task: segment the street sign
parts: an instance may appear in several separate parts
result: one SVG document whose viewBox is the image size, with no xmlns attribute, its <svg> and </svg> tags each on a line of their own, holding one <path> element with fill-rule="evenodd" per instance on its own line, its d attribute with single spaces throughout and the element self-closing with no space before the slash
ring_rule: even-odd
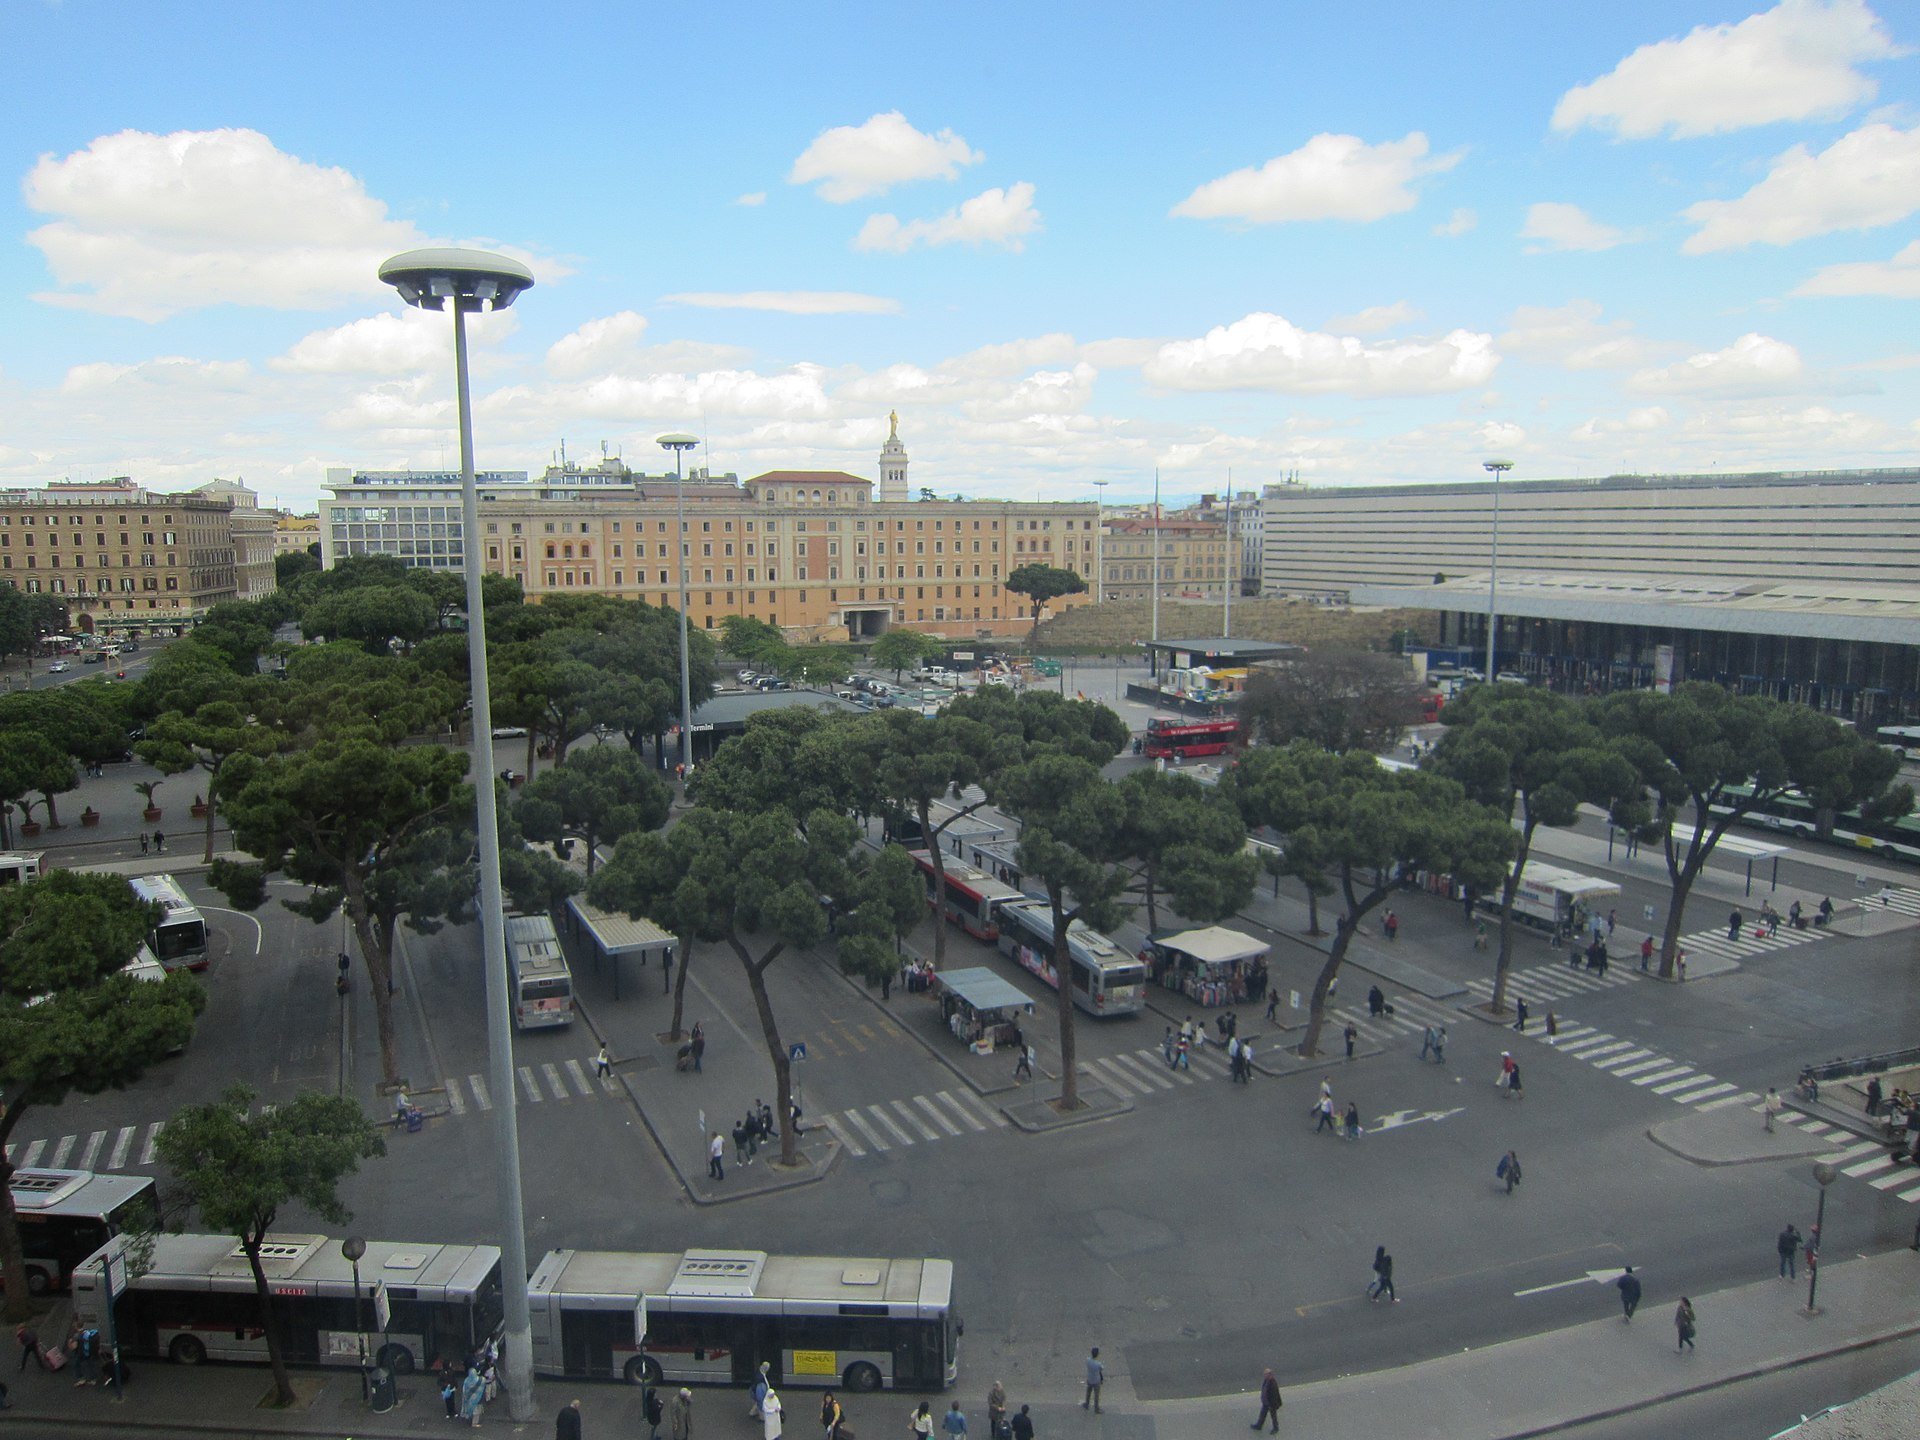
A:
<svg viewBox="0 0 1920 1440">
<path fill-rule="evenodd" d="M 1643 907 L 1643 917 L 1647 922 L 1652 922 L 1655 917 L 1655 907 L 1652 905 L 1647 905 Z"/>
<path fill-rule="evenodd" d="M 1296 989 L 1289 992 L 1289 1002 L 1290 1008 L 1297 1010 L 1301 1008 L 1301 996 L 1299 991 Z"/>
<path fill-rule="evenodd" d="M 789 1060 L 795 1062 L 802 1061 L 807 1058 L 807 1046 L 802 1042 L 797 1042 L 789 1045 Z"/>
<path fill-rule="evenodd" d="M 373 1294 L 374 1311 L 380 1329 L 383 1333 L 391 1330 L 391 1304 L 385 1281 L 377 1281 Z"/>
<path fill-rule="evenodd" d="M 1855 879 L 1856 888 L 1863 890 L 1869 888 L 1870 884 L 1869 876 L 1862 874 L 1856 874 Z"/>
<path fill-rule="evenodd" d="M 110 1301 L 125 1291 L 127 1287 L 127 1262 L 124 1250 L 114 1250 L 107 1255 L 103 1263 L 106 1293 Z"/>
</svg>

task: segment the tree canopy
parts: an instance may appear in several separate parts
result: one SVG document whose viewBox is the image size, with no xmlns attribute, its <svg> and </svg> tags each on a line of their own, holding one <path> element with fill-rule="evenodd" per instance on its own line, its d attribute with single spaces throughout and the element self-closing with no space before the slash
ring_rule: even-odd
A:
<svg viewBox="0 0 1920 1440">
<path fill-rule="evenodd" d="M 885 632 L 874 641 L 868 657 L 875 667 L 893 671 L 897 681 L 903 671 L 913 668 L 945 647 L 945 641 L 921 631 L 897 627 Z"/>
<path fill-rule="evenodd" d="M 1004 582 L 1004 590 L 1027 597 L 1036 630 L 1047 605 L 1053 600 L 1065 595 L 1083 593 L 1088 589 L 1087 581 L 1075 571 L 1036 562 L 1022 565 L 1013 570 Z"/>
<path fill-rule="evenodd" d="M 579 836 L 585 845 L 588 876 L 594 873 L 598 845 L 616 842 L 628 832 L 657 829 L 667 820 L 672 794 L 663 779 L 630 749 L 591 745 L 575 751 L 561 764 L 528 783 L 514 806 L 514 814 L 528 838 L 552 842 L 570 834 Z"/>
<path fill-rule="evenodd" d="M 1419 691 L 1405 662 L 1397 657 L 1344 647 L 1318 647 L 1251 674 L 1237 712 L 1247 736 L 1258 743 L 1281 745 L 1304 739 L 1336 752 L 1351 750 L 1381 751 L 1396 743 L 1402 733 L 1419 719 Z"/>
</svg>

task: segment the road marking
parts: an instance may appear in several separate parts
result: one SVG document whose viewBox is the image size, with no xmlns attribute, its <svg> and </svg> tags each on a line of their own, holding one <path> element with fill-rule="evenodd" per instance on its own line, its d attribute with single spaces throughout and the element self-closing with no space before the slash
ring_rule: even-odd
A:
<svg viewBox="0 0 1920 1440">
<path fill-rule="evenodd" d="M 1117 1055 L 1111 1058 L 1130 1077 L 1137 1074 L 1141 1078 L 1135 1081 L 1143 1091 L 1175 1089 L 1175 1082 L 1166 1075 L 1164 1058 L 1158 1051 L 1144 1050 L 1134 1055 Z"/>
<path fill-rule="evenodd" d="M 1585 1025 L 1569 1025 L 1563 1024 L 1558 1028 L 1563 1045 L 1572 1040 L 1592 1037 L 1597 1033 L 1594 1027 Z"/>
<path fill-rule="evenodd" d="M 147 1128 L 137 1164 L 148 1165 L 154 1163 L 157 1149 L 157 1140 L 164 1122 L 152 1122 Z"/>
<path fill-rule="evenodd" d="M 963 1111 L 978 1111 L 994 1128 L 1006 1128 L 1011 1124 L 997 1109 L 989 1106 L 978 1097 L 970 1096 L 963 1092 L 953 1098 Z"/>
<path fill-rule="evenodd" d="M 543 1098 L 530 1066 L 520 1066 L 517 1072 L 523 1087 L 526 1091 L 531 1102 L 540 1103 Z"/>
<path fill-rule="evenodd" d="M 1719 1082 L 1702 1089 L 1682 1094 L 1677 1094 L 1672 1097 L 1677 1103 L 1696 1105 L 1713 1097 L 1727 1094 L 1736 1088 L 1731 1083 Z"/>
<path fill-rule="evenodd" d="M 20 1161 L 20 1168 L 32 1168 L 37 1165 L 39 1157 L 47 1143 L 45 1139 L 39 1139 L 29 1143 L 25 1150 L 24 1159 Z M 12 1160 L 15 1147 L 8 1146 L 8 1158 Z"/>
<path fill-rule="evenodd" d="M 104 1129 L 91 1134 L 76 1167 L 83 1170 L 92 1170 L 107 1133 Z"/>
<path fill-rule="evenodd" d="M 108 1170 L 117 1170 L 124 1167 L 137 1127 L 129 1125 L 120 1130 L 106 1165 Z"/>
<path fill-rule="evenodd" d="M 568 1078 L 572 1081 L 579 1096 L 583 1098 L 591 1098 L 593 1091 L 589 1081 L 578 1059 L 569 1059 L 564 1062 Z"/>
<path fill-rule="evenodd" d="M 474 1096 L 477 1103 L 482 1111 L 489 1111 L 493 1108 L 487 1087 L 483 1077 L 478 1074 L 469 1074 L 468 1079 L 468 1085 Z"/>
<path fill-rule="evenodd" d="M 856 1158 L 863 1157 L 866 1153 L 863 1147 L 848 1134 L 835 1116 L 828 1114 L 824 1122 L 837 1140 Z"/>
<path fill-rule="evenodd" d="M 893 1110 L 919 1133 L 923 1140 L 931 1142 L 940 1139 L 939 1133 L 930 1127 L 916 1115 L 906 1102 L 899 1100 L 889 1102 Z"/>
<path fill-rule="evenodd" d="M 1842 1173 L 1850 1177 L 1857 1178 L 1876 1173 L 1889 1168 L 1893 1165 L 1892 1153 L 1883 1153 L 1878 1156 L 1843 1168 Z"/>
<path fill-rule="evenodd" d="M 902 1145 L 911 1146 L 915 1143 L 912 1137 L 894 1121 L 890 1115 L 879 1105 L 868 1106 L 868 1112 Z"/>
<path fill-rule="evenodd" d="M 1597 1051 L 1605 1047 L 1624 1048 L 1626 1042 L 1616 1042 L 1610 1033 L 1595 1031 L 1590 1035 L 1570 1044 L 1563 1042 L 1559 1049 L 1583 1057 L 1590 1051 Z"/>
<path fill-rule="evenodd" d="M 1701 1111 L 1710 1111 L 1725 1107 L 1753 1102 L 1762 1099 L 1756 1092 L 1743 1091 L 1735 1094 L 1706 1102 L 1698 1107 Z"/>
<path fill-rule="evenodd" d="M 1103 1060 L 1094 1060 L 1082 1063 L 1080 1070 L 1083 1076 L 1094 1082 L 1106 1085 L 1123 1097 L 1131 1097 L 1138 1092 L 1122 1076 L 1117 1067 L 1110 1067 L 1110 1062 Z"/>
<path fill-rule="evenodd" d="M 450 1083 L 446 1083 L 443 1087 L 451 1114 L 457 1117 L 465 1115 L 465 1102 L 458 1083 L 457 1079 Z"/>
<path fill-rule="evenodd" d="M 959 1136 L 962 1132 L 926 1096 L 914 1096 L 914 1103 L 937 1124 L 951 1136 Z"/>
<path fill-rule="evenodd" d="M 1624 1267 L 1604 1270 L 1590 1270 L 1580 1277 L 1512 1292 L 1516 1298 L 1529 1296 L 1587 1283 L 1611 1284 L 1625 1273 Z"/>
<path fill-rule="evenodd" d="M 67 1159 L 75 1143 L 77 1137 L 70 1134 L 62 1137 L 56 1146 L 53 1156 L 50 1162 L 50 1167 L 56 1169 L 65 1168 Z"/>
<path fill-rule="evenodd" d="M 1844 1150 L 1819 1157 L 1819 1163 L 1841 1165 L 1855 1161 L 1866 1155 L 1885 1149 L 1881 1142 L 1873 1141 L 1865 1141 L 1851 1146 Z"/>
<path fill-rule="evenodd" d="M 1666 1057 L 1652 1054 L 1651 1058 L 1634 1060 L 1630 1063 L 1624 1063 L 1610 1068 L 1610 1073 L 1617 1077 L 1623 1077 L 1640 1074 L 1673 1063 Z M 1650 1056 L 1651 1052 L 1639 1051 L 1640 1056 Z M 1624 1061 L 1627 1057 L 1616 1057 Z"/>
<path fill-rule="evenodd" d="M 850 1109 L 845 1112 L 846 1117 L 877 1150 L 885 1151 L 891 1148 L 867 1122 L 858 1110 Z"/>
<path fill-rule="evenodd" d="M 1886 1190 L 1905 1182 L 1910 1182 L 1915 1179 L 1915 1172 L 1910 1168 L 1893 1169 L 1889 1173 L 1872 1178 L 1868 1183 L 1877 1189 Z"/>
<path fill-rule="evenodd" d="M 1607 1044 L 1583 1049 L 1577 1052 L 1579 1058 L 1591 1064 L 1600 1064 L 1605 1057 L 1620 1056 L 1637 1048 L 1632 1041 L 1617 1041 Z"/>
<path fill-rule="evenodd" d="M 1650 1092 L 1659 1095 L 1666 1095 L 1694 1086 L 1704 1081 L 1711 1082 L 1715 1077 L 1705 1072 L 1695 1072 L 1687 1078 L 1653 1086 Z"/>
<path fill-rule="evenodd" d="M 1439 1121 L 1464 1111 L 1465 1106 L 1441 1111 L 1423 1112 L 1408 1110 L 1398 1110 L 1377 1118 L 1368 1128 L 1373 1131 L 1384 1131 L 1418 1123 Z"/>
<path fill-rule="evenodd" d="M 1675 1065 L 1670 1068 L 1662 1070 L 1656 1070 L 1633 1078 L 1630 1083 L 1643 1087 L 1693 1073 L 1694 1067 L 1687 1065 Z"/>
<path fill-rule="evenodd" d="M 553 1099 L 563 1101 L 570 1098 L 567 1088 L 558 1068 L 554 1063 L 542 1063 L 541 1069 L 547 1080 Z"/>
</svg>

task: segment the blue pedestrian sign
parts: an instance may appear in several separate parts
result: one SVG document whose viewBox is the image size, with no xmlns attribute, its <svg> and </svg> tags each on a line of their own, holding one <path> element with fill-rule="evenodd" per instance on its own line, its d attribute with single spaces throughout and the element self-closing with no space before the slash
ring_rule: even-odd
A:
<svg viewBox="0 0 1920 1440">
<path fill-rule="evenodd" d="M 803 1041 L 789 1045 L 789 1061 L 801 1061 L 807 1059 L 807 1048 Z"/>
</svg>

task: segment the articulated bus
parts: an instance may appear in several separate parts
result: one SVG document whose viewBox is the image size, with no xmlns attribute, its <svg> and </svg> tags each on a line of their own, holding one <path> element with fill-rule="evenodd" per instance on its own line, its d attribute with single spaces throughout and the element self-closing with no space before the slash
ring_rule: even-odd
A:
<svg viewBox="0 0 1920 1440">
<path fill-rule="evenodd" d="M 946 920 L 978 939 L 989 942 L 996 940 L 999 934 L 997 911 L 1002 904 L 1026 898 L 1023 892 L 953 858 L 946 857 L 942 865 L 946 882 Z M 934 903 L 937 881 L 931 856 L 927 850 L 910 850 L 910 854 L 923 876 L 930 904 Z"/>
<path fill-rule="evenodd" d="M 1740 823 L 1855 850 L 1865 850 L 1882 857 L 1920 863 L 1920 819 L 1911 814 L 1892 820 L 1865 820 L 1856 810 L 1836 813 L 1831 829 L 1822 833 L 1813 804 L 1797 792 L 1789 792 L 1762 803 L 1741 817 Z M 1751 786 L 1728 787 L 1728 795 L 1742 799 L 1751 794 Z M 1730 807 L 1716 806 L 1713 813 L 1725 814 Z"/>
<path fill-rule="evenodd" d="M 193 970 L 204 970 L 209 962 L 207 929 L 203 918 L 171 875 L 129 876 L 129 884 L 141 900 L 162 905 L 164 913 L 150 934 L 148 942 L 156 958 L 168 970 L 184 967 Z"/>
<path fill-rule="evenodd" d="M 1173 758 L 1227 753 L 1238 745 L 1241 729 L 1236 719 L 1192 720 L 1153 717 L 1148 722 L 1143 748 L 1145 756 Z"/>
<path fill-rule="evenodd" d="M 1100 1017 L 1137 1013 L 1144 1007 L 1147 968 L 1136 958 L 1123 952 L 1111 939 L 1076 921 L 1069 926 L 1068 947 L 1072 973 L 1072 1000 L 1083 1010 Z M 1043 900 L 1004 904 L 999 910 L 999 949 L 1057 990 L 1058 979 L 1054 963 L 1055 929 L 1049 904 Z"/>
<path fill-rule="evenodd" d="M 500 1251 L 492 1246 L 367 1241 L 356 1272 L 337 1239 L 315 1235 L 268 1235 L 260 1259 L 272 1293 L 285 1356 L 291 1363 L 354 1366 L 363 1355 L 403 1376 L 447 1360 L 462 1361 L 499 1332 L 502 1322 Z M 123 1352 L 193 1365 L 212 1360 L 267 1363 L 269 1356 L 249 1259 L 232 1235 L 160 1234 L 146 1270 L 126 1281 L 115 1303 L 117 1332 Z M 104 1263 L 126 1240 L 112 1239 L 73 1271 L 74 1317 L 107 1333 Z"/>
<path fill-rule="evenodd" d="M 77 1266 L 120 1232 L 131 1219 L 146 1216 L 149 1224 L 157 1222 L 154 1184 L 150 1177 L 128 1174 L 97 1174 L 82 1170 L 22 1168 L 15 1171 L 9 1185 L 24 1251 L 28 1291 L 37 1296 L 67 1289 Z"/>
<path fill-rule="evenodd" d="M 544 915 L 507 915 L 506 920 L 506 942 L 516 1030 L 570 1025 L 574 1017 L 570 970 L 550 918 Z"/>
<path fill-rule="evenodd" d="M 955 1383 L 960 1325 L 953 1309 L 953 1264 L 946 1260 L 772 1256 L 760 1251 L 708 1250 L 647 1254 L 555 1249 L 540 1260 L 529 1286 L 534 1371 L 541 1375 L 610 1379 L 650 1385 L 700 1383 L 748 1387 L 765 1360 L 774 1387 L 809 1386 L 868 1392 L 881 1389 L 938 1390 Z"/>
</svg>

